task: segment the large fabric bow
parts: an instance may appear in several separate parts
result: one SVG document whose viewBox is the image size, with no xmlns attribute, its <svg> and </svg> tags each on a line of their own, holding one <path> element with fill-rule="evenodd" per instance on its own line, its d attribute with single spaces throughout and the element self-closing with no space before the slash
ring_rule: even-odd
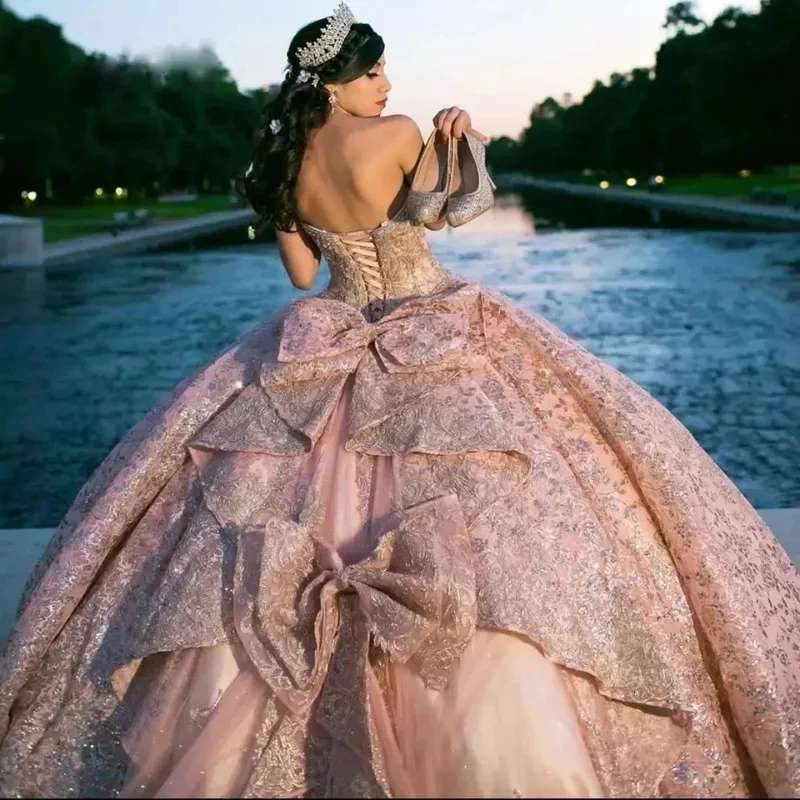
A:
<svg viewBox="0 0 800 800">
<path fill-rule="evenodd" d="M 469 310 L 478 297 L 473 286 L 435 296 L 410 300 L 376 323 L 370 322 L 356 309 L 342 302 L 323 298 L 311 298 L 298 301 L 292 306 L 284 320 L 277 361 L 267 361 L 262 365 L 261 384 L 272 405 L 288 425 L 306 435 L 313 442 L 319 436 L 349 375 L 364 372 L 365 361 L 370 378 L 361 377 L 361 383 L 373 381 L 378 373 L 389 374 L 400 382 L 404 374 L 413 377 L 448 370 L 452 371 L 469 369 L 481 363 L 479 356 L 471 350 L 469 339 Z"/>
<path fill-rule="evenodd" d="M 271 382 L 307 380 L 341 372 L 353 372 L 365 350 L 373 342 L 384 366 L 390 372 L 457 366 L 464 363 L 468 355 L 468 327 L 467 304 L 475 301 L 473 290 L 408 301 L 377 322 L 370 322 L 355 308 L 342 302 L 323 298 L 303 299 L 294 304 L 284 320 L 277 364 L 269 365 L 266 370 Z"/>
<path fill-rule="evenodd" d="M 390 662 L 411 664 L 430 687 L 443 688 L 454 670 L 475 629 L 477 615 L 475 577 L 468 535 L 456 495 L 447 495 L 399 513 L 370 556 L 358 563 L 334 570 L 324 548 L 314 541 L 305 527 L 284 519 L 273 519 L 263 529 L 244 532 L 234 577 L 234 617 L 237 633 L 256 669 L 285 707 L 297 716 L 307 713 L 316 700 L 314 719 L 354 753 L 369 754 L 370 704 L 366 701 L 370 651 L 377 647 Z"/>
</svg>

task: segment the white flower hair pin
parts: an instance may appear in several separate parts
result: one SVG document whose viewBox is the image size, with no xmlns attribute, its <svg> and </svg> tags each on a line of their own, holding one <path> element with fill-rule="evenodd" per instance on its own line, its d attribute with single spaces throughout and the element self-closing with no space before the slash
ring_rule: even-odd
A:
<svg viewBox="0 0 800 800">
<path fill-rule="evenodd" d="M 300 84 L 304 84 L 310 81 L 315 88 L 319 85 L 320 81 L 319 75 L 315 73 L 312 73 L 304 69 L 300 69 L 296 78 L 296 83 Z"/>
<path fill-rule="evenodd" d="M 279 119 L 275 119 L 270 121 L 269 128 L 272 134 L 275 135 L 279 134 L 283 127 L 283 123 Z"/>
</svg>

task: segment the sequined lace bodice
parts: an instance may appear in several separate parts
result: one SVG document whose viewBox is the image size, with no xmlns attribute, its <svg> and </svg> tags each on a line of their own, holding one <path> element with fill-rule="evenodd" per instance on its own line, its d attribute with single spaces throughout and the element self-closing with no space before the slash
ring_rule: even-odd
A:
<svg viewBox="0 0 800 800">
<path fill-rule="evenodd" d="M 308 225 L 304 226 L 328 263 L 331 275 L 329 284 L 322 296 L 342 301 L 362 309 L 368 319 L 375 321 L 403 299 L 439 291 L 456 282 L 455 277 L 441 266 L 432 253 L 425 234 L 424 226 L 414 223 L 403 214 L 373 229 L 348 233 L 333 233 Z"/>
</svg>

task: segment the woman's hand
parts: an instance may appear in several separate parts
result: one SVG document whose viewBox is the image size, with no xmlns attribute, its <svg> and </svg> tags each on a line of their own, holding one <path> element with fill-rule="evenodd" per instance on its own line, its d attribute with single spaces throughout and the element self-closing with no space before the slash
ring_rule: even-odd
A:
<svg viewBox="0 0 800 800">
<path fill-rule="evenodd" d="M 460 140 L 465 132 L 470 132 L 482 143 L 487 144 L 490 140 L 489 138 L 472 127 L 470 115 L 465 111 L 456 106 L 443 109 L 437 113 L 433 119 L 433 123 L 436 129 L 441 132 L 445 139 L 452 137 Z"/>
</svg>

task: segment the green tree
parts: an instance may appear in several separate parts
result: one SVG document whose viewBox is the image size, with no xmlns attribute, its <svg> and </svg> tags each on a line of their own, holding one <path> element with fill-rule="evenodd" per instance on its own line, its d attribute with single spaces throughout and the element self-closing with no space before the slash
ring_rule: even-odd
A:
<svg viewBox="0 0 800 800">
<path fill-rule="evenodd" d="M 705 23 L 695 14 L 695 5 L 693 0 L 683 1 L 673 4 L 667 11 L 667 16 L 663 27 L 668 30 L 683 31 L 694 29 L 705 26 Z"/>
<path fill-rule="evenodd" d="M 795 0 L 763 0 L 759 11 L 751 14 L 733 6 L 726 9 L 709 25 L 697 16 L 692 2 L 680 2 L 669 7 L 663 27 L 671 33 L 656 53 L 654 66 L 611 76 L 607 82 L 597 81 L 582 101 L 557 103 L 552 97 L 534 106 L 529 124 L 516 144 L 516 158 L 507 142 L 503 149 L 489 150 L 490 164 L 498 157 L 531 171 L 542 173 L 571 172 L 587 168 L 618 173 L 666 173 L 688 175 L 709 171 L 763 168 L 800 162 L 800 104 L 795 101 L 800 70 L 800 4 Z"/>
<path fill-rule="evenodd" d="M 21 190 L 36 190 L 44 200 L 46 187 L 52 187 L 57 202 L 76 201 L 91 195 L 96 187 L 124 186 L 135 196 L 170 187 L 227 190 L 231 178 L 239 173 L 249 158 L 253 131 L 258 123 L 264 92 L 241 92 L 212 49 L 173 51 L 157 63 L 108 58 L 99 54 L 87 54 L 64 39 L 60 27 L 42 18 L 21 19 L 0 2 L 0 207 L 8 209 L 18 202 Z"/>
<path fill-rule="evenodd" d="M 519 155 L 519 150 L 516 142 L 511 138 L 507 136 L 503 136 L 492 140 L 487 147 L 487 157 L 494 168 L 501 172 L 510 172 L 518 170 L 522 166 Z"/>
<path fill-rule="evenodd" d="M 71 72 L 82 56 L 81 51 L 63 40 L 60 27 L 40 17 L 22 21 L 6 9 L 0 6 L 0 133 L 3 137 L 5 150 L 3 184 L 0 193 L 8 206 L 12 193 L 16 200 L 21 189 L 36 189 L 42 194 L 48 177 L 65 166 L 66 161 L 60 135 L 70 112 L 67 104 Z"/>
</svg>

